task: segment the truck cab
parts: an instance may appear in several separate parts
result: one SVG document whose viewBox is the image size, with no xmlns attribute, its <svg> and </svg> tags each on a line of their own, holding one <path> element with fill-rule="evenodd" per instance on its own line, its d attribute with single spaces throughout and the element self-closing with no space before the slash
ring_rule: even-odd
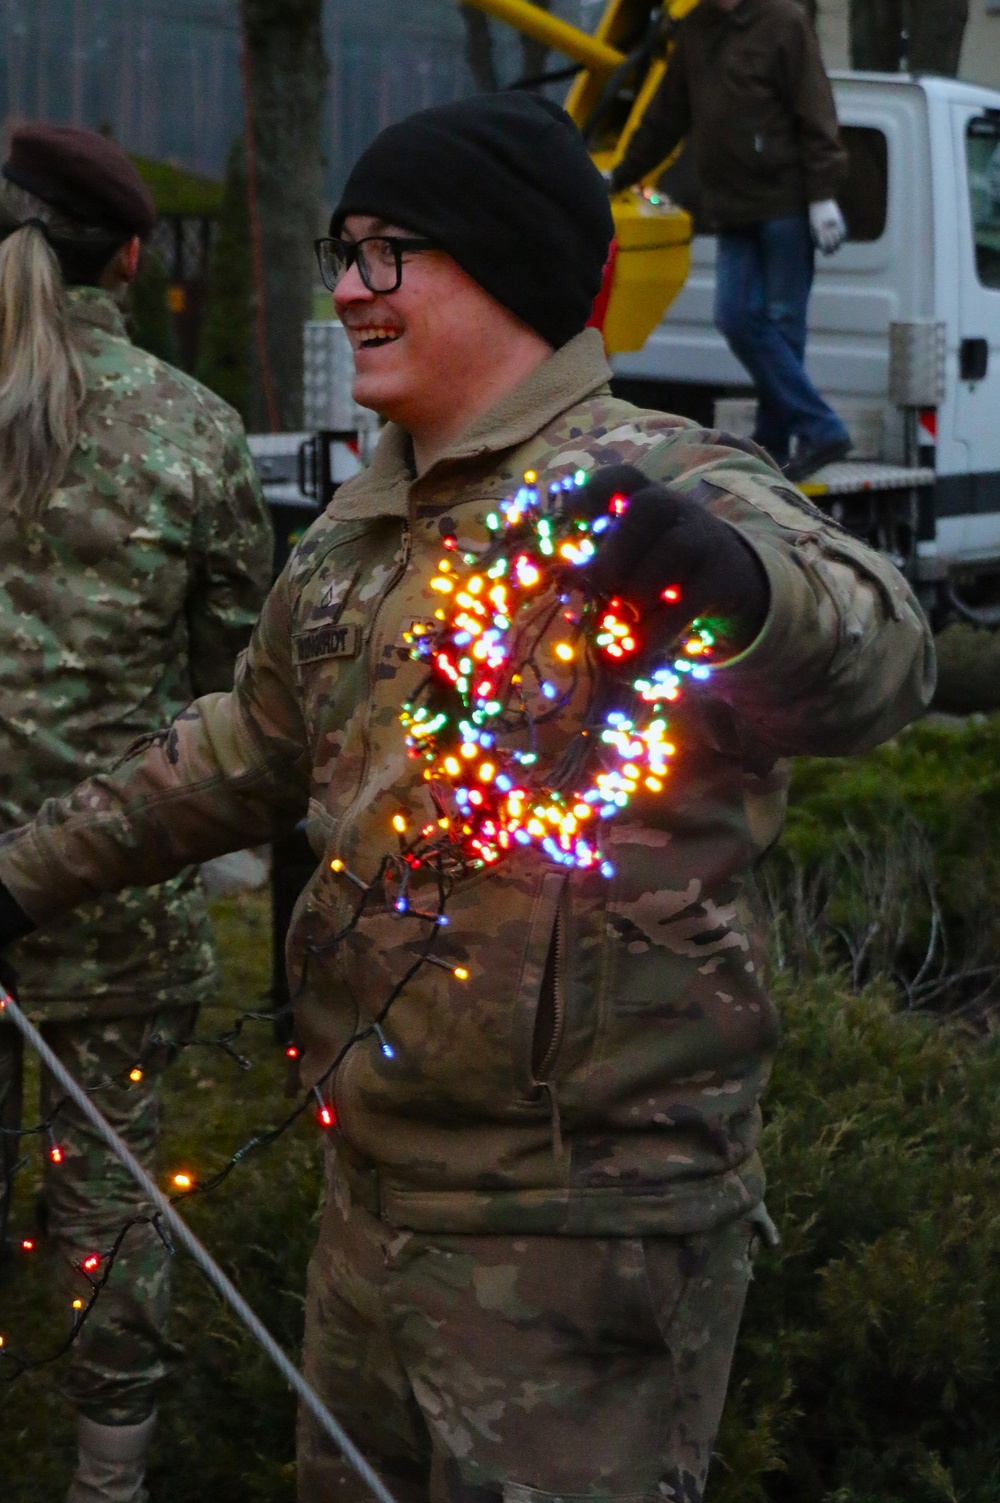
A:
<svg viewBox="0 0 1000 1503">
<path fill-rule="evenodd" d="M 958 615 L 992 624 L 1000 619 L 1000 93 L 944 78 L 835 72 L 831 77 L 851 172 L 839 198 L 848 224 L 848 240 L 832 258 L 819 257 L 810 308 L 807 365 L 813 380 L 846 422 L 856 447 L 848 461 L 819 472 L 803 487 L 838 519 L 894 554 L 939 620 Z M 695 235 L 688 280 L 642 350 L 614 358 L 621 393 L 747 436 L 752 429 L 754 405 L 750 380 L 713 326 L 715 240 Z"/>
</svg>

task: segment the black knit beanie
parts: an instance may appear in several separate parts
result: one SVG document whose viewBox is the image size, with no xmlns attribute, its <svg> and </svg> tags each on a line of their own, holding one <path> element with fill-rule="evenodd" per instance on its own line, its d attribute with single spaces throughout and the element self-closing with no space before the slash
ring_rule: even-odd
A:
<svg viewBox="0 0 1000 1503">
<path fill-rule="evenodd" d="M 330 222 L 330 235 L 338 236 L 348 214 L 372 215 L 432 240 L 487 292 L 558 349 L 584 328 L 600 286 L 613 228 L 607 191 L 575 125 L 561 108 L 546 99 L 518 92 L 485 95 L 420 111 L 382 131 L 356 162 Z"/>
</svg>

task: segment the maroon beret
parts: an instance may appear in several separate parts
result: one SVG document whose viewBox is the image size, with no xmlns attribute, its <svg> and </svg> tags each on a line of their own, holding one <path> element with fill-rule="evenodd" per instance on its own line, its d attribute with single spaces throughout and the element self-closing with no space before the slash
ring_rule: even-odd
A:
<svg viewBox="0 0 1000 1503">
<path fill-rule="evenodd" d="M 12 133 L 9 157 L 1 170 L 5 178 L 81 224 L 102 228 L 122 237 L 147 236 L 156 221 L 154 201 L 131 160 L 115 142 L 98 133 L 74 127 L 37 123 L 21 126 Z"/>
</svg>

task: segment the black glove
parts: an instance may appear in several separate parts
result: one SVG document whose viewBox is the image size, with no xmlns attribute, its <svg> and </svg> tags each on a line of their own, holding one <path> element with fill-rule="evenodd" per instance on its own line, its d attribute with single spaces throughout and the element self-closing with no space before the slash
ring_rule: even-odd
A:
<svg viewBox="0 0 1000 1503">
<path fill-rule="evenodd" d="M 666 649 L 696 617 L 709 617 L 717 624 L 721 649 L 730 657 L 747 647 L 761 631 L 769 608 L 770 592 L 766 574 L 754 551 L 734 527 L 716 517 L 707 507 L 662 484 L 653 483 L 634 466 L 620 465 L 599 470 L 572 498 L 572 512 L 592 520 L 609 513 L 614 519 L 594 541 L 598 549 L 593 560 L 574 575 L 590 592 L 606 600 L 617 598 L 631 605 L 638 613 L 643 642 L 642 659 Z"/>
</svg>

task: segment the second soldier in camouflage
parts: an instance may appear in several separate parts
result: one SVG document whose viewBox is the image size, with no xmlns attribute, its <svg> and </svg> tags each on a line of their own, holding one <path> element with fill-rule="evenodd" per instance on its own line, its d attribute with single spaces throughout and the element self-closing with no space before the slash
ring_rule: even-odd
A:
<svg viewBox="0 0 1000 1503">
<path fill-rule="evenodd" d="M 58 455 L 49 488 L 6 486 L 0 513 L 0 829 L 14 829 L 86 775 L 110 765 L 136 737 L 154 730 L 200 694 L 229 687 L 236 655 L 247 643 L 270 573 L 270 530 L 239 418 L 209 390 L 130 343 L 120 302 L 155 211 L 134 167 L 116 145 L 88 131 L 26 125 L 15 132 L 0 189 L 0 318 L 23 318 L 37 340 L 49 335 L 49 370 L 33 365 L 29 396 L 39 407 L 61 379 L 70 390 L 69 452 Z M 198 871 L 189 867 L 151 888 L 129 888 L 88 901 L 22 940 L 11 952 L 21 1003 L 57 1054 L 141 1160 L 151 1162 L 158 1135 L 160 1077 L 216 983 L 211 933 Z M 41 1109 L 61 1162 L 48 1161 L 41 1216 L 60 1257 L 67 1312 L 92 1292 L 78 1266 L 93 1253 L 106 1257 L 123 1226 L 139 1217 L 122 1242 L 108 1281 L 71 1346 L 64 1378 L 78 1417 L 82 1464 L 70 1492 L 71 1503 L 131 1503 L 139 1492 L 157 1388 L 177 1349 L 167 1337 L 170 1259 L 141 1190 L 43 1071 Z M 13 1131 L 36 1120 L 35 1103 L 22 1103 L 23 1047 L 14 1027 L 0 1024 L 1 1234 L 7 1218 L 15 1163 L 24 1151 Z M 5 474 L 36 473 L 47 456 L 17 453 L 18 437 L 3 433 Z M 10 340 L 5 381 L 24 377 L 29 353 Z M 30 405 L 16 420 L 22 434 L 33 418 Z"/>
</svg>

